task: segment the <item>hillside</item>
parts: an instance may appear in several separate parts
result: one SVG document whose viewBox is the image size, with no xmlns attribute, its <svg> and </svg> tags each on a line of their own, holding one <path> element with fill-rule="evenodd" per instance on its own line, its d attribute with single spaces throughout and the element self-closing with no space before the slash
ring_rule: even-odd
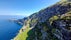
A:
<svg viewBox="0 0 71 40">
<path fill-rule="evenodd" d="M 18 34 L 14 39 L 15 40 L 71 40 L 71 34 L 70 36 L 71 30 L 71 1 L 69 0 L 68 1 L 66 0 L 64 1 L 57 2 L 56 4 L 55 4 L 51 6 L 39 11 L 39 12 L 33 14 L 28 17 L 26 17 L 28 18 L 24 20 L 22 19 L 20 20 L 23 20 L 24 24 L 24 25 L 20 30 Z"/>
</svg>

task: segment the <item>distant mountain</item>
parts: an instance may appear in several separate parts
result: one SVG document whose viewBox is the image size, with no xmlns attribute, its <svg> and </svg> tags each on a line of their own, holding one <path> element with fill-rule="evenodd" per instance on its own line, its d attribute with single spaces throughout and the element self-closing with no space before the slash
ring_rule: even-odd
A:
<svg viewBox="0 0 71 40">
<path fill-rule="evenodd" d="M 20 25 L 24 25 L 26 19 L 27 20 L 29 19 L 26 17 L 22 18 L 24 19 L 12 20 L 15 22 Z"/>
<path fill-rule="evenodd" d="M 71 34 L 70 36 L 71 32 L 71 0 L 66 0 L 58 2 L 57 3 L 51 6 L 41 10 L 38 12 L 31 15 L 24 20 L 25 19 L 22 19 L 22 23 L 24 23 L 24 25 L 20 30 L 18 34 L 14 39 L 15 40 L 71 40 Z"/>
</svg>

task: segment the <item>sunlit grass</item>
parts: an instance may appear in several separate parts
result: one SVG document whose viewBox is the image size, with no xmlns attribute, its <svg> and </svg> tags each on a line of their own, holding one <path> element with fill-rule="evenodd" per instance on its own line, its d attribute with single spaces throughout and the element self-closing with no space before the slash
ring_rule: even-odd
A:
<svg viewBox="0 0 71 40">
<path fill-rule="evenodd" d="M 29 29 L 30 31 L 29 26 L 25 31 L 18 34 L 14 40 L 27 40 L 25 39 L 29 36 L 28 35 L 27 33 L 29 32 Z"/>
</svg>

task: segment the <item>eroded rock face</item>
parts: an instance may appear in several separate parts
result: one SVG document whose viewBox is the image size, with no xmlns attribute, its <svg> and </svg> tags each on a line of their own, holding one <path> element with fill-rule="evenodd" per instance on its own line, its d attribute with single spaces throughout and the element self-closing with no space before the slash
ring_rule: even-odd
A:
<svg viewBox="0 0 71 40">
<path fill-rule="evenodd" d="M 70 19 L 66 20 L 61 20 L 63 19 L 54 21 L 52 26 L 54 26 L 52 27 L 57 29 L 59 34 L 56 34 L 59 35 L 59 37 L 57 36 L 60 40 L 71 40 L 71 34 L 70 36 L 71 30 L 70 26 L 71 28 L 71 19 L 69 20 Z M 60 25 L 57 25 L 58 24 Z M 55 26 L 56 26 L 56 27 L 55 28 Z M 55 36 L 56 36 L 57 35 L 55 35 Z M 60 36 L 60 35 L 61 35 L 62 36 Z"/>
</svg>

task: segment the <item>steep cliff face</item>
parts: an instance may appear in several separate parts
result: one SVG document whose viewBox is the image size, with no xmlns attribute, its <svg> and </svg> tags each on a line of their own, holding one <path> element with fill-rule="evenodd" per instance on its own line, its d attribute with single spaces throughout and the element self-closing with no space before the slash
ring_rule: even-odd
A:
<svg viewBox="0 0 71 40">
<path fill-rule="evenodd" d="M 29 16 L 29 17 L 28 16 L 26 20 L 24 20 L 24 26 L 21 29 L 18 35 L 14 38 L 14 40 L 71 40 L 70 38 L 71 38 L 70 32 L 71 33 L 71 2 L 70 1 L 61 1 L 55 4 L 56 4 L 39 11 L 40 11 Z M 69 36 L 70 35 L 70 36 Z"/>
</svg>

